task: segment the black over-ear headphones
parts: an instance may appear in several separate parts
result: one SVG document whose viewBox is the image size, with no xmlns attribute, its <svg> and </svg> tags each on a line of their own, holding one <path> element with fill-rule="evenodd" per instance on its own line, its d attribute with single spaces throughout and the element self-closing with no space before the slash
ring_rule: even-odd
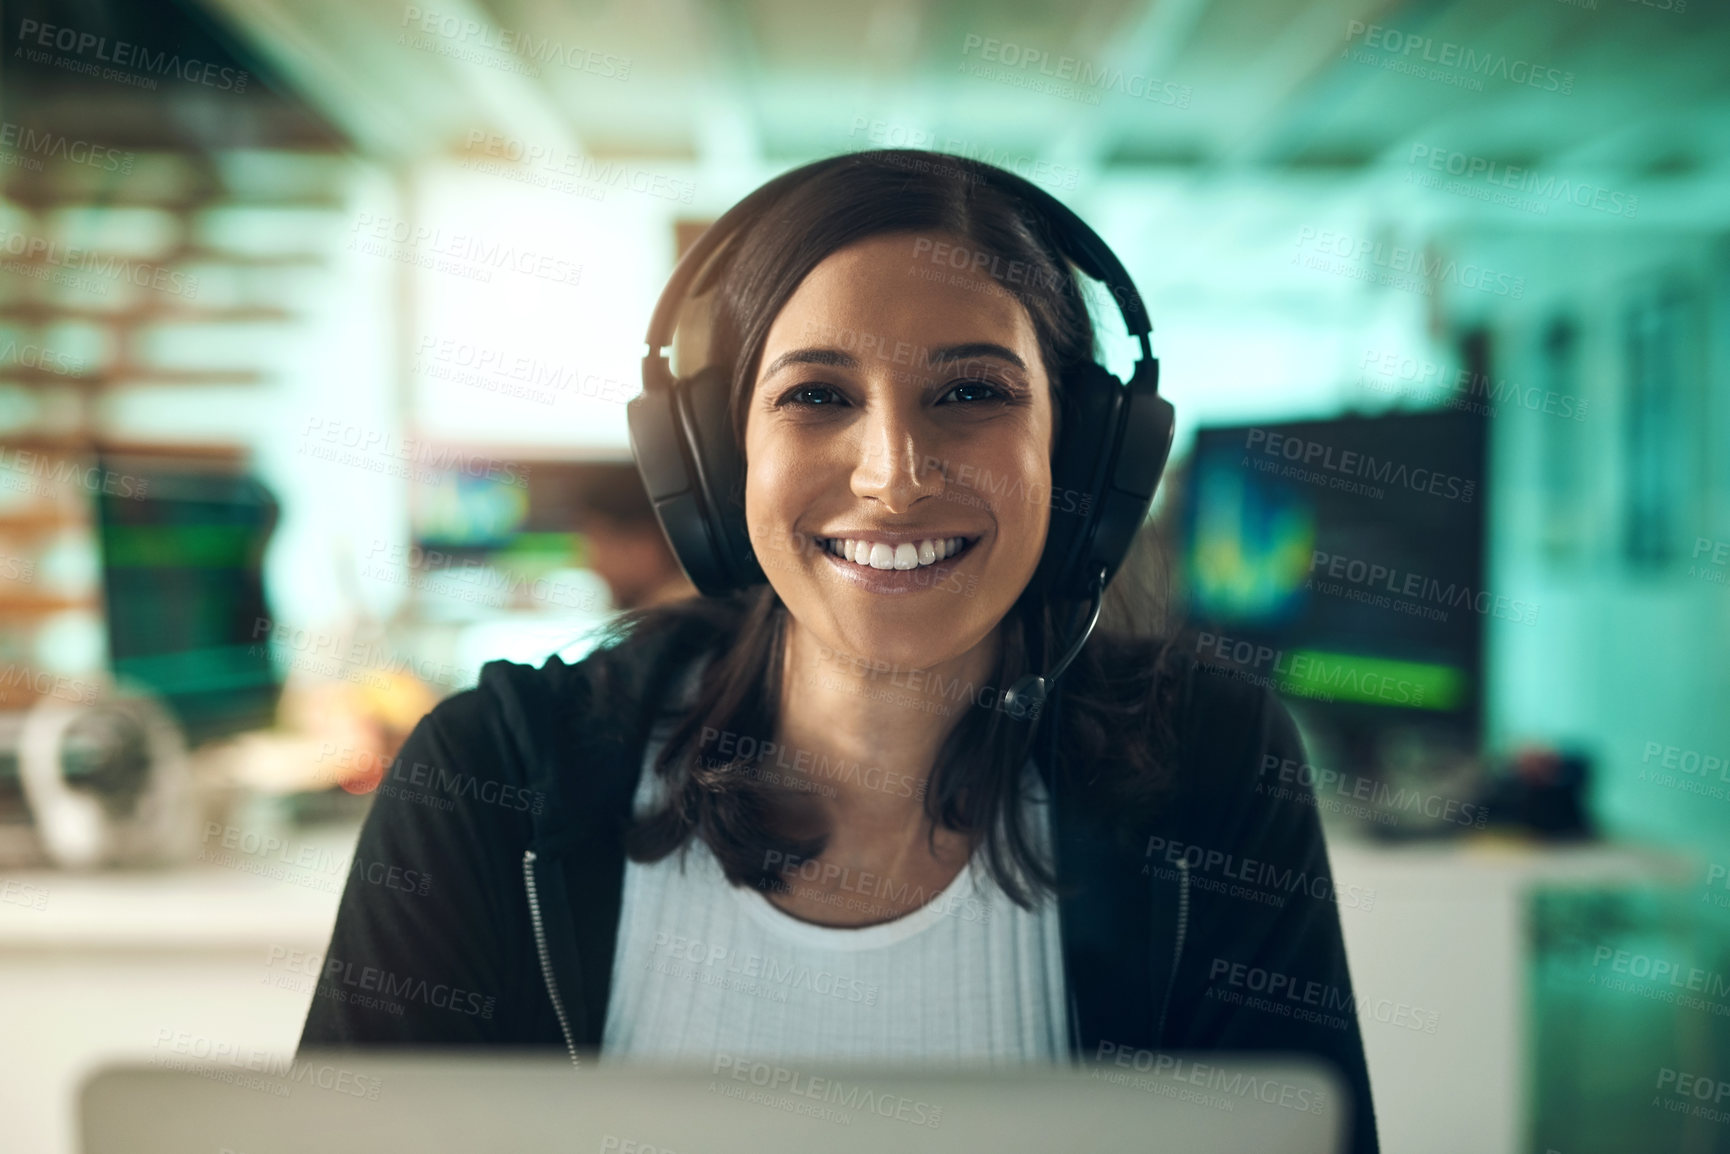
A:
<svg viewBox="0 0 1730 1154">
<path fill-rule="evenodd" d="M 744 465 L 728 418 L 731 366 L 707 365 L 688 377 L 674 377 L 667 355 L 687 293 L 712 255 L 795 186 L 831 168 L 858 164 L 866 158 L 892 158 L 905 164 L 954 164 L 970 180 L 994 185 L 1034 208 L 1062 255 L 1088 276 L 1106 285 L 1141 353 L 1127 383 L 1091 360 L 1061 380 L 1064 403 L 1052 465 L 1052 516 L 1042 559 L 1028 588 L 1055 599 L 1092 600 L 1095 621 L 1104 586 L 1120 566 L 1145 519 L 1169 456 L 1174 426 L 1174 407 L 1157 392 L 1158 363 L 1151 353 L 1149 315 L 1128 274 L 1107 244 L 1069 208 L 1032 183 L 1008 171 L 970 159 L 913 150 L 885 150 L 826 158 L 776 177 L 741 200 L 706 230 L 679 261 L 657 304 L 648 329 L 642 393 L 626 406 L 632 452 L 665 534 L 686 575 L 704 596 L 719 597 L 767 581 L 749 542 L 744 509 Z M 1050 675 L 1053 680 L 1080 649 L 1080 640 Z"/>
</svg>

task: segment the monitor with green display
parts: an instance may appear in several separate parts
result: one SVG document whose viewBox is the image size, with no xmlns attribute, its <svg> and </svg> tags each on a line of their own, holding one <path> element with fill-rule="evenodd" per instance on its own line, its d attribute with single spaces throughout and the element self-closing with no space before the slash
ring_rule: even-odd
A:
<svg viewBox="0 0 1730 1154">
<path fill-rule="evenodd" d="M 1201 429 L 1191 456 L 1182 517 L 1182 580 L 1202 657 L 1260 678 L 1312 711 L 1364 718 L 1427 715 L 1475 732 L 1480 717 L 1484 626 L 1495 616 L 1525 623 L 1537 607 L 1486 587 L 1484 561 L 1484 418 L 1467 412 L 1440 411 Z"/>
<path fill-rule="evenodd" d="M 182 725 L 190 744 L 272 724 L 281 687 L 267 644 L 260 641 L 271 619 L 263 587 L 263 555 L 278 517 L 278 503 L 267 488 L 249 475 L 204 469 L 127 468 L 147 481 L 142 497 L 103 493 L 98 499 L 98 519 L 111 667 L 117 678 L 132 680 L 161 696 Z"/>
</svg>

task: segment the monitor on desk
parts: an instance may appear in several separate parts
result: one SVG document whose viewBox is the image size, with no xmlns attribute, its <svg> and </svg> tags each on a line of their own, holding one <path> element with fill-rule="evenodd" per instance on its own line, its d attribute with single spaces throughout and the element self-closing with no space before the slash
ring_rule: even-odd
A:
<svg viewBox="0 0 1730 1154">
<path fill-rule="evenodd" d="M 1482 732 L 1486 627 L 1497 619 L 1529 624 L 1538 607 L 1487 587 L 1485 546 L 1486 418 L 1475 412 L 1442 411 L 1201 428 L 1189 460 L 1179 529 L 1182 581 L 1201 659 L 1278 690 L 1333 752 L 1339 769 L 1369 777 L 1387 760 L 1386 742 L 1460 751 L 1475 750 Z"/>
<path fill-rule="evenodd" d="M 275 495 L 241 463 L 120 458 L 111 458 L 108 467 L 141 483 L 138 491 L 101 493 L 97 505 L 109 650 L 115 677 L 136 683 L 162 697 L 192 745 L 273 724 L 283 681 L 261 640 L 275 621 L 264 589 L 264 555 L 281 513 Z"/>
</svg>

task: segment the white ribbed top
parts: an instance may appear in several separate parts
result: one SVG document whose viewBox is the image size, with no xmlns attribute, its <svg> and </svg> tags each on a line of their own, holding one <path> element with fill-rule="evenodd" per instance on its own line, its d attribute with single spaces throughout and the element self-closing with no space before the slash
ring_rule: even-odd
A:
<svg viewBox="0 0 1730 1154">
<path fill-rule="evenodd" d="M 1057 907 L 1048 897 L 1031 912 L 1015 905 L 990 878 L 978 853 L 944 890 L 918 909 L 895 920 L 859 929 L 820 926 L 794 918 L 754 889 L 729 885 L 707 844 L 695 838 L 682 865 L 678 852 L 652 864 L 627 861 L 621 917 L 602 1051 L 604 1057 L 708 1062 L 719 1055 L 764 1060 L 815 1059 L 958 1065 L 1065 1061 L 1069 1028 Z M 1029 824 L 1041 852 L 1049 852 L 1049 830 L 1043 785 L 1030 759 L 1027 804 L 1039 812 Z M 650 740 L 634 805 L 643 813 L 661 796 L 662 784 L 651 768 L 665 733 Z M 883 904 L 883 879 L 861 873 L 845 880 L 849 901 Z"/>
</svg>

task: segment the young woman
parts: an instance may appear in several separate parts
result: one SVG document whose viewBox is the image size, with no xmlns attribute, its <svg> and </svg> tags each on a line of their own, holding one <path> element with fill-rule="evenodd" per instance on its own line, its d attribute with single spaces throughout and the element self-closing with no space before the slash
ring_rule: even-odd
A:
<svg viewBox="0 0 1730 1154">
<path fill-rule="evenodd" d="M 1313 805 L 1259 788 L 1268 769 L 1305 759 L 1292 719 L 1269 691 L 1209 673 L 1159 639 L 1139 555 L 1108 586 L 1103 615 L 1037 720 L 1004 708 L 1004 690 L 1069 644 L 1076 606 L 1047 598 L 1034 580 L 1050 532 L 1088 496 L 1053 491 L 1052 452 L 1096 343 L 1081 283 L 1040 212 L 1000 169 L 930 154 L 884 151 L 815 166 L 737 234 L 709 273 L 711 360 L 729 375 L 731 428 L 744 462 L 743 515 L 765 584 L 625 614 L 582 662 L 489 663 L 477 688 L 451 696 L 422 720 L 383 779 L 356 856 L 419 873 L 426 885 L 394 888 L 351 875 L 301 1044 L 550 1045 L 620 1057 L 857 1059 L 945 1064 L 1051 1062 L 1211 1050 L 1308 1052 L 1334 1064 L 1353 1093 L 1352 1151 L 1376 1150 L 1373 1110 L 1337 910 L 1323 838 Z"/>
</svg>

